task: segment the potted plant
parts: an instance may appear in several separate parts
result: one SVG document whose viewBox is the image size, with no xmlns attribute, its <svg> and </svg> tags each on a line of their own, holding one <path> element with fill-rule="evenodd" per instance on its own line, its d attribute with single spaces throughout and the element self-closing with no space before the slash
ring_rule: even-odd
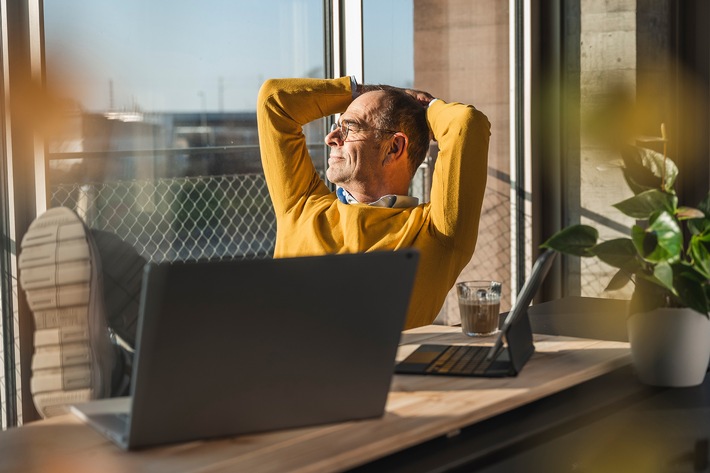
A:
<svg viewBox="0 0 710 473">
<path fill-rule="evenodd" d="M 628 237 L 599 242 L 598 230 L 588 225 L 572 225 L 556 233 L 541 246 L 563 253 L 583 257 L 595 257 L 618 269 L 604 290 L 617 290 L 629 283 L 635 284 L 627 322 L 633 364 L 640 379 L 647 384 L 665 386 L 693 386 L 703 382 L 710 358 L 710 194 L 695 208 L 680 205 L 674 187 L 678 172 L 676 164 L 666 156 L 665 139 L 663 135 L 664 153 L 636 146 L 622 148 L 622 173 L 634 196 L 613 205 L 624 214 L 636 219 Z"/>
</svg>

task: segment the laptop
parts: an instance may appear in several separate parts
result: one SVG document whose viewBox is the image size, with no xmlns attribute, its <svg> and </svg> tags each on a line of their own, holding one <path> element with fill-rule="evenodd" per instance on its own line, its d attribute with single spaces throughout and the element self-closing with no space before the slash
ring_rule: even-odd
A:
<svg viewBox="0 0 710 473">
<path fill-rule="evenodd" d="M 532 332 L 527 310 L 552 264 L 556 253 L 551 250 L 545 250 L 536 260 L 530 276 L 521 289 L 514 305 L 506 316 L 493 346 L 470 346 L 423 344 L 395 367 L 395 373 L 402 374 L 437 375 L 485 377 L 496 377 L 517 376 L 534 352 Z"/>
<path fill-rule="evenodd" d="M 387 252 L 222 262 L 148 263 L 144 272 L 131 391 L 130 397 L 98 400 L 72 406 L 71 411 L 124 449 L 367 418 L 383 416 L 397 350 L 407 311 L 419 257 L 415 249 Z"/>
</svg>

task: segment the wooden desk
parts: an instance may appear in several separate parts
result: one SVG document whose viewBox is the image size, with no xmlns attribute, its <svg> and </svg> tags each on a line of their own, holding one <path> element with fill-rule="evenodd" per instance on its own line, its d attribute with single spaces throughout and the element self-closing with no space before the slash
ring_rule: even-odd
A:
<svg viewBox="0 0 710 473">
<path fill-rule="evenodd" d="M 343 471 L 441 436 L 451 435 L 466 427 L 614 370 L 630 363 L 628 343 L 535 335 L 536 352 L 518 377 L 497 379 L 412 376 L 395 375 L 384 418 L 289 430 L 218 440 L 195 442 L 129 453 L 120 450 L 98 433 L 70 415 L 42 421 L 0 433 L 0 471 L 66 472 L 79 473 L 99 471 L 107 473 L 140 472 L 262 472 L 312 472 Z M 482 339 L 468 338 L 456 327 L 428 326 L 404 332 L 398 356 L 400 360 L 422 343 L 492 343 L 492 338 Z"/>
</svg>

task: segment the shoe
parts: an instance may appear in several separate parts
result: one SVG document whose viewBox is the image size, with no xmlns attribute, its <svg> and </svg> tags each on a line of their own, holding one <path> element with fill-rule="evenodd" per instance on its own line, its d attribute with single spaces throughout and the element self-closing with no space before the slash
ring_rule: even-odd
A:
<svg viewBox="0 0 710 473">
<path fill-rule="evenodd" d="M 96 246 L 90 231 L 76 213 L 64 206 L 49 210 L 33 221 L 22 241 L 19 259 L 20 283 L 34 317 L 34 348 L 30 388 L 36 408 L 44 418 L 66 413 L 69 405 L 94 399 L 107 397 L 111 395 L 112 373 L 117 353 L 109 338 L 104 309 L 101 263 Z"/>
</svg>

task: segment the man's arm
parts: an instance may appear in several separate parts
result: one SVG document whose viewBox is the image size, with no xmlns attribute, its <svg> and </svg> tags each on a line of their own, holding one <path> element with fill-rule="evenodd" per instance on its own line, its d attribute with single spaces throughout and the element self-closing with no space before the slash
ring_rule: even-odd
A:
<svg viewBox="0 0 710 473">
<path fill-rule="evenodd" d="M 431 199 L 431 220 L 439 237 L 450 242 L 460 252 L 472 254 L 475 247 L 481 210 L 487 179 L 488 152 L 490 135 L 490 124 L 486 116 L 472 106 L 435 100 L 428 108 L 427 116 L 431 130 L 440 147 L 432 180 Z"/>
<path fill-rule="evenodd" d="M 261 158 L 268 187 L 276 213 L 281 215 L 294 207 L 305 196 L 317 193 L 327 194 L 329 191 L 316 172 L 306 145 L 306 140 L 302 130 L 303 125 L 320 118 L 344 111 L 352 100 L 350 78 L 345 78 L 330 80 L 308 79 L 272 79 L 265 82 L 260 89 L 257 104 L 257 119 Z"/>
<path fill-rule="evenodd" d="M 487 179 L 488 152 L 490 135 L 490 124 L 486 116 L 472 106 L 458 103 L 447 103 L 424 91 L 412 89 L 399 89 L 416 99 L 422 106 L 427 108 L 427 118 L 432 138 L 439 142 L 439 152 L 432 181 L 431 198 L 431 220 L 438 237 L 447 244 L 453 244 L 456 249 L 464 253 L 472 254 L 475 247 L 481 210 Z M 391 86 L 358 85 L 357 94 Z"/>
</svg>

